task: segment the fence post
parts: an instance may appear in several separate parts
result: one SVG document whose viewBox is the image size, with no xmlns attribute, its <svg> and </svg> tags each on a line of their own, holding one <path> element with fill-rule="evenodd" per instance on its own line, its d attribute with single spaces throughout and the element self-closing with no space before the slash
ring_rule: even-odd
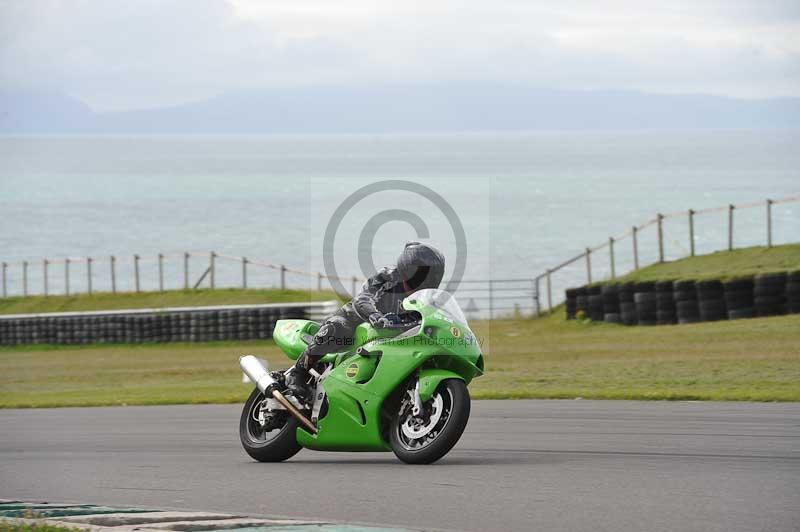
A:
<svg viewBox="0 0 800 532">
<path fill-rule="evenodd" d="M 140 292 L 140 285 L 139 266 L 139 262 L 140 258 L 138 254 L 134 254 L 134 263 L 135 285 L 135 290 L 137 293 Z"/>
<path fill-rule="evenodd" d="M 540 289 L 539 277 L 532 280 L 534 292 L 533 299 L 534 308 L 535 316 L 539 317 L 540 313 L 540 294 L 539 287 Z"/>
<path fill-rule="evenodd" d="M 247 289 L 247 265 L 248 261 L 246 257 L 242 257 L 242 285 L 243 289 Z"/>
<path fill-rule="evenodd" d="M 111 284 L 112 293 L 116 293 L 116 270 L 115 266 L 116 262 L 116 257 L 111 254 L 110 259 Z"/>
<path fill-rule="evenodd" d="M 662 263 L 664 262 L 664 254 L 663 231 L 663 220 L 664 216 L 660 213 L 658 213 L 657 218 L 658 237 L 659 257 L 659 262 Z"/>
<path fill-rule="evenodd" d="M 489 280 L 489 311 L 490 315 L 489 319 L 493 321 L 493 313 L 494 309 L 493 304 L 493 284 L 492 280 Z"/>
<path fill-rule="evenodd" d="M 216 254 L 213 250 L 210 254 L 210 264 L 209 268 L 210 276 L 210 288 L 213 289 L 215 288 L 215 262 Z"/>
<path fill-rule="evenodd" d="M 23 260 L 23 296 L 27 298 L 28 292 L 28 262 Z"/>
<path fill-rule="evenodd" d="M 2 262 L 2 294 L 4 298 L 7 297 L 7 266 L 8 266 L 6 262 Z"/>
<path fill-rule="evenodd" d="M 184 290 L 189 290 L 189 259 L 190 255 L 188 252 L 184 252 Z"/>
<path fill-rule="evenodd" d="M 587 281 L 588 285 L 592 283 L 591 264 L 591 250 L 590 248 L 586 248 L 585 256 L 586 258 Z"/>
<path fill-rule="evenodd" d="M 615 267 L 614 246 L 615 241 L 613 237 L 609 237 L 609 250 L 610 258 L 611 280 L 615 279 Z"/>
<path fill-rule="evenodd" d="M 286 268 L 283 264 L 280 267 L 280 284 L 281 290 L 285 290 L 286 289 L 286 285 L 285 276 Z"/>
<path fill-rule="evenodd" d="M 639 269 L 638 250 L 638 240 L 637 236 L 638 232 L 638 228 L 634 225 L 632 228 L 633 258 L 634 258 L 634 271 Z"/>
<path fill-rule="evenodd" d="M 158 264 L 159 286 L 159 291 L 162 292 L 164 291 L 164 285 L 163 266 L 163 262 L 164 256 L 161 252 L 158 255 Z"/>
<path fill-rule="evenodd" d="M 49 261 L 45 258 L 43 261 L 43 286 L 44 296 L 47 297 L 49 289 L 48 282 L 48 269 Z"/>
<path fill-rule="evenodd" d="M 87 291 L 90 296 L 92 293 L 92 263 L 93 259 L 91 257 L 87 257 Z"/>
<path fill-rule="evenodd" d="M 770 248 L 772 247 L 772 215 L 771 217 L 773 200 L 767 198 L 766 203 L 767 229 L 767 247 Z"/>
<path fill-rule="evenodd" d="M 65 295 L 69 295 L 70 294 L 69 285 L 69 266 L 70 262 L 69 258 L 65 258 Z"/>
<path fill-rule="evenodd" d="M 693 209 L 689 209 L 688 213 L 689 217 L 689 227 L 690 249 L 690 254 L 693 258 L 695 255 L 695 250 L 694 227 L 694 218 L 695 212 Z"/>
<path fill-rule="evenodd" d="M 317 279 L 317 290 L 320 291 L 322 290 L 322 279 L 323 277 L 321 272 L 318 272 Z"/>
<path fill-rule="evenodd" d="M 729 204 L 728 213 L 728 251 L 733 251 L 733 246 L 734 216 L 734 211 L 735 207 L 733 204 Z"/>
<path fill-rule="evenodd" d="M 548 313 L 552 312 L 552 290 L 551 275 L 551 271 L 549 268 L 546 273 L 548 304 Z"/>
</svg>

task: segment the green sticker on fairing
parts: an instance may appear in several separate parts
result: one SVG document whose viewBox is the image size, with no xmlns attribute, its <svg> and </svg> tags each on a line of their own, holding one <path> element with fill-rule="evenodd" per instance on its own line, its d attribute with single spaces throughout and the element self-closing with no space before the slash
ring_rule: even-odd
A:
<svg viewBox="0 0 800 532">
<path fill-rule="evenodd" d="M 356 363 L 351 363 L 348 367 L 346 371 L 346 376 L 351 379 L 356 377 L 358 375 L 359 369 L 359 365 Z"/>
</svg>

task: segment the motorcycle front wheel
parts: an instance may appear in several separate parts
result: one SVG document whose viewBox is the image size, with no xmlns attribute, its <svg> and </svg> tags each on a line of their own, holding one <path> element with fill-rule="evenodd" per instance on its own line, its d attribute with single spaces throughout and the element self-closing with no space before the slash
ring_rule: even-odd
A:
<svg viewBox="0 0 800 532">
<path fill-rule="evenodd" d="M 297 454 L 301 448 L 296 439 L 297 421 L 285 411 L 276 412 L 276 417 L 263 426 L 259 420 L 260 406 L 265 396 L 256 388 L 252 392 L 244 406 L 240 419 L 239 430 L 242 446 L 248 455 L 259 462 L 278 462 L 286 460 Z"/>
<path fill-rule="evenodd" d="M 410 409 L 404 405 L 392 421 L 390 429 L 390 441 L 393 452 L 402 461 L 409 464 L 429 464 L 438 460 L 450 451 L 460 438 L 467 424 L 470 413 L 470 396 L 465 383 L 458 379 L 447 379 L 442 382 L 430 399 L 424 403 L 424 413 L 420 416 L 414 416 Z"/>
</svg>

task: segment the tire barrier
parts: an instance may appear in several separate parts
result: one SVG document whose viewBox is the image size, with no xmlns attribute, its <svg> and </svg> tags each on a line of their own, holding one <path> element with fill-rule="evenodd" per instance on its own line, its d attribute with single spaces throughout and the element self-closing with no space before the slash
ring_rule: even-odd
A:
<svg viewBox="0 0 800 532">
<path fill-rule="evenodd" d="M 673 292 L 673 281 L 660 281 L 655 283 L 656 301 L 656 321 L 658 325 L 675 324 L 677 321 L 676 307 Z"/>
<path fill-rule="evenodd" d="M 212 341 L 270 339 L 275 325 L 279 319 L 319 319 L 335 310 L 338 304 L 332 301 L 322 303 L 208 307 L 153 310 L 138 310 L 103 312 L 85 312 L 0 316 L 0 345 L 49 344 L 75 345 L 113 343 L 205 342 Z"/>
<path fill-rule="evenodd" d="M 603 299 L 604 321 L 611 323 L 621 323 L 620 303 L 619 298 L 618 285 L 609 284 L 607 285 L 603 285 L 601 289 Z"/>
<path fill-rule="evenodd" d="M 588 313 L 588 291 L 587 287 L 581 287 L 577 289 L 576 300 L 576 305 L 575 309 L 576 315 L 581 312 L 585 314 Z"/>
<path fill-rule="evenodd" d="M 566 319 L 569 320 L 575 319 L 575 317 L 577 310 L 577 300 L 576 302 L 577 294 L 580 289 L 576 288 L 570 288 L 566 290 L 565 309 L 566 307 Z"/>
<path fill-rule="evenodd" d="M 786 309 L 787 313 L 800 313 L 800 270 L 791 272 L 787 275 L 786 296 Z"/>
<path fill-rule="evenodd" d="M 636 325 L 638 321 L 634 299 L 634 283 L 624 283 L 618 286 L 618 296 L 620 308 L 620 313 L 621 323 L 628 325 Z"/>
<path fill-rule="evenodd" d="M 679 324 L 686 324 L 700 322 L 700 316 L 696 290 L 695 281 L 689 280 L 673 282 L 673 297 L 676 307 L 676 316 Z"/>
<path fill-rule="evenodd" d="M 604 298 L 602 294 L 602 286 L 598 285 L 594 285 L 587 288 L 588 295 L 587 296 L 587 303 L 588 307 L 587 316 L 594 321 L 603 321 L 604 317 Z"/>
<path fill-rule="evenodd" d="M 567 305 L 567 318 L 573 320 L 578 310 L 585 309 L 586 316 L 594 321 L 602 321 L 632 325 L 650 325 L 685 324 L 709 321 L 727 320 L 800 313 L 800 271 L 760 274 L 752 277 L 729 280 L 683 280 L 675 281 L 608 283 L 567 289 L 567 299 L 575 302 Z"/>
<path fill-rule="evenodd" d="M 657 314 L 655 282 L 640 282 L 634 284 L 634 299 L 637 317 L 637 325 L 656 325 L 657 321 Z"/>
<path fill-rule="evenodd" d="M 778 273 L 757 275 L 754 280 L 754 303 L 757 316 L 772 316 L 784 314 L 786 311 L 786 299 L 787 273 Z"/>
<path fill-rule="evenodd" d="M 727 310 L 724 297 L 724 291 L 722 282 L 718 280 L 704 280 L 696 282 L 697 297 L 700 317 L 700 321 L 717 321 L 727 319 Z"/>
<path fill-rule="evenodd" d="M 751 318 L 756 316 L 754 304 L 754 283 L 753 279 L 738 279 L 734 280 L 723 282 L 724 295 L 725 303 L 727 310 L 728 319 L 735 320 L 733 319 Z"/>
</svg>

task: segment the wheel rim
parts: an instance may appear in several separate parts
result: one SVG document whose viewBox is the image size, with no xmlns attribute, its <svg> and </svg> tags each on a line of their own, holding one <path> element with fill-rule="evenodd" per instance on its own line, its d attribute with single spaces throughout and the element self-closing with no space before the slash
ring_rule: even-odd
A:
<svg viewBox="0 0 800 532">
<path fill-rule="evenodd" d="M 268 443 L 273 440 L 286 428 L 288 415 L 281 426 L 277 427 L 262 426 L 259 417 L 261 410 L 261 406 L 264 400 L 263 394 L 253 401 L 248 413 L 247 432 L 248 439 L 257 444 L 262 445 Z"/>
<path fill-rule="evenodd" d="M 397 438 L 403 448 L 409 451 L 418 451 L 427 447 L 433 443 L 444 430 L 452 416 L 452 410 L 454 402 L 452 392 L 446 387 L 445 393 L 437 392 L 425 405 L 426 416 L 420 418 L 412 415 L 410 408 L 400 412 L 400 418 L 396 428 Z"/>
</svg>

